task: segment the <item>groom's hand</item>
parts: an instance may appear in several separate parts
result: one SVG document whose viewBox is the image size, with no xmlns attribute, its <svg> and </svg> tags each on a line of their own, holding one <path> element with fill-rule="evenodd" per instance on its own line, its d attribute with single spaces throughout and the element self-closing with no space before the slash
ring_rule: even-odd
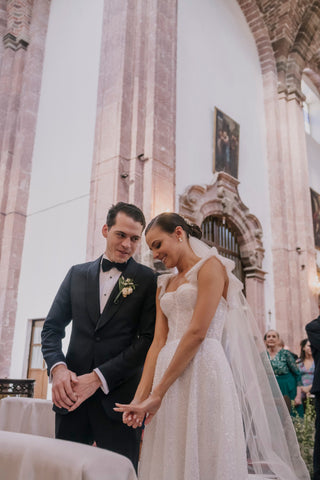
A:
<svg viewBox="0 0 320 480">
<path fill-rule="evenodd" d="M 58 364 L 52 371 L 52 398 L 53 402 L 57 407 L 62 408 L 68 409 L 76 402 L 77 398 L 73 390 L 73 386 L 75 386 L 78 382 L 76 374 L 68 369 L 66 365 Z"/>
<path fill-rule="evenodd" d="M 74 411 L 78 407 L 88 398 L 93 395 L 96 391 L 101 385 L 101 381 L 97 374 L 94 371 L 90 373 L 82 375 L 77 377 L 77 383 L 73 385 L 73 390 L 77 398 L 76 402 L 68 408 L 69 412 Z"/>
</svg>

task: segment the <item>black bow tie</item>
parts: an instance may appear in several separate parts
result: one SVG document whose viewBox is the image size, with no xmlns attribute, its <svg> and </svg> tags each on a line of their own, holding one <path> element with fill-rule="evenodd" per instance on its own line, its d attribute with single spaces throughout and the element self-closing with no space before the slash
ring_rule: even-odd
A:
<svg viewBox="0 0 320 480">
<path fill-rule="evenodd" d="M 112 262 L 105 258 L 103 258 L 102 263 L 102 271 L 105 272 L 110 270 L 113 268 L 115 268 L 122 272 L 124 271 L 127 266 L 127 262 L 121 263 Z"/>
</svg>

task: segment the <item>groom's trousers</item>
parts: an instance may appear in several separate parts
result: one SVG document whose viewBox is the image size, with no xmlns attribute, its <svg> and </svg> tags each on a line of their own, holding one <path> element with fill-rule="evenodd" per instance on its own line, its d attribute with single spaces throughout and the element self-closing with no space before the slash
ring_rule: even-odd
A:
<svg viewBox="0 0 320 480">
<path fill-rule="evenodd" d="M 107 417 L 99 397 L 104 394 L 98 390 L 93 396 L 89 398 L 74 411 L 63 415 L 56 413 L 56 438 L 92 445 L 95 441 L 98 447 L 113 451 L 129 458 L 137 471 L 141 435 L 142 428 L 134 429 L 122 423 L 120 414 L 118 420 Z"/>
</svg>

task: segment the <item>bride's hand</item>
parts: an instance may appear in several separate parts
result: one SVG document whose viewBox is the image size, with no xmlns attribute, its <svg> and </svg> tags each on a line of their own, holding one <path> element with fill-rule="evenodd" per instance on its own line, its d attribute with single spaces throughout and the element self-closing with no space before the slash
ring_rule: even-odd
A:
<svg viewBox="0 0 320 480">
<path fill-rule="evenodd" d="M 132 427 L 136 428 L 142 425 L 144 417 L 146 426 L 150 422 L 157 411 L 160 407 L 162 399 L 159 395 L 151 394 L 147 399 L 139 403 L 132 403 L 127 405 L 123 404 L 116 403 L 115 411 L 123 413 L 123 422 Z"/>
</svg>

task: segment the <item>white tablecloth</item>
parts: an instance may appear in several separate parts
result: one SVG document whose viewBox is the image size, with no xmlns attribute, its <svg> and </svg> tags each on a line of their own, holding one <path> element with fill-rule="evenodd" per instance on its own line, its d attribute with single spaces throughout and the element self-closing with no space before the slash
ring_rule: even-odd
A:
<svg viewBox="0 0 320 480">
<path fill-rule="evenodd" d="M 125 457 L 110 451 L 87 445 L 33 435 L 13 432 L 0 431 L 0 480 L 138 480 L 131 462 Z"/>
<path fill-rule="evenodd" d="M 52 402 L 48 400 L 20 397 L 6 397 L 0 400 L 0 430 L 15 432 L 34 434 L 53 438 L 55 429 L 54 425 L 55 421 L 55 415 L 52 409 Z"/>
</svg>

